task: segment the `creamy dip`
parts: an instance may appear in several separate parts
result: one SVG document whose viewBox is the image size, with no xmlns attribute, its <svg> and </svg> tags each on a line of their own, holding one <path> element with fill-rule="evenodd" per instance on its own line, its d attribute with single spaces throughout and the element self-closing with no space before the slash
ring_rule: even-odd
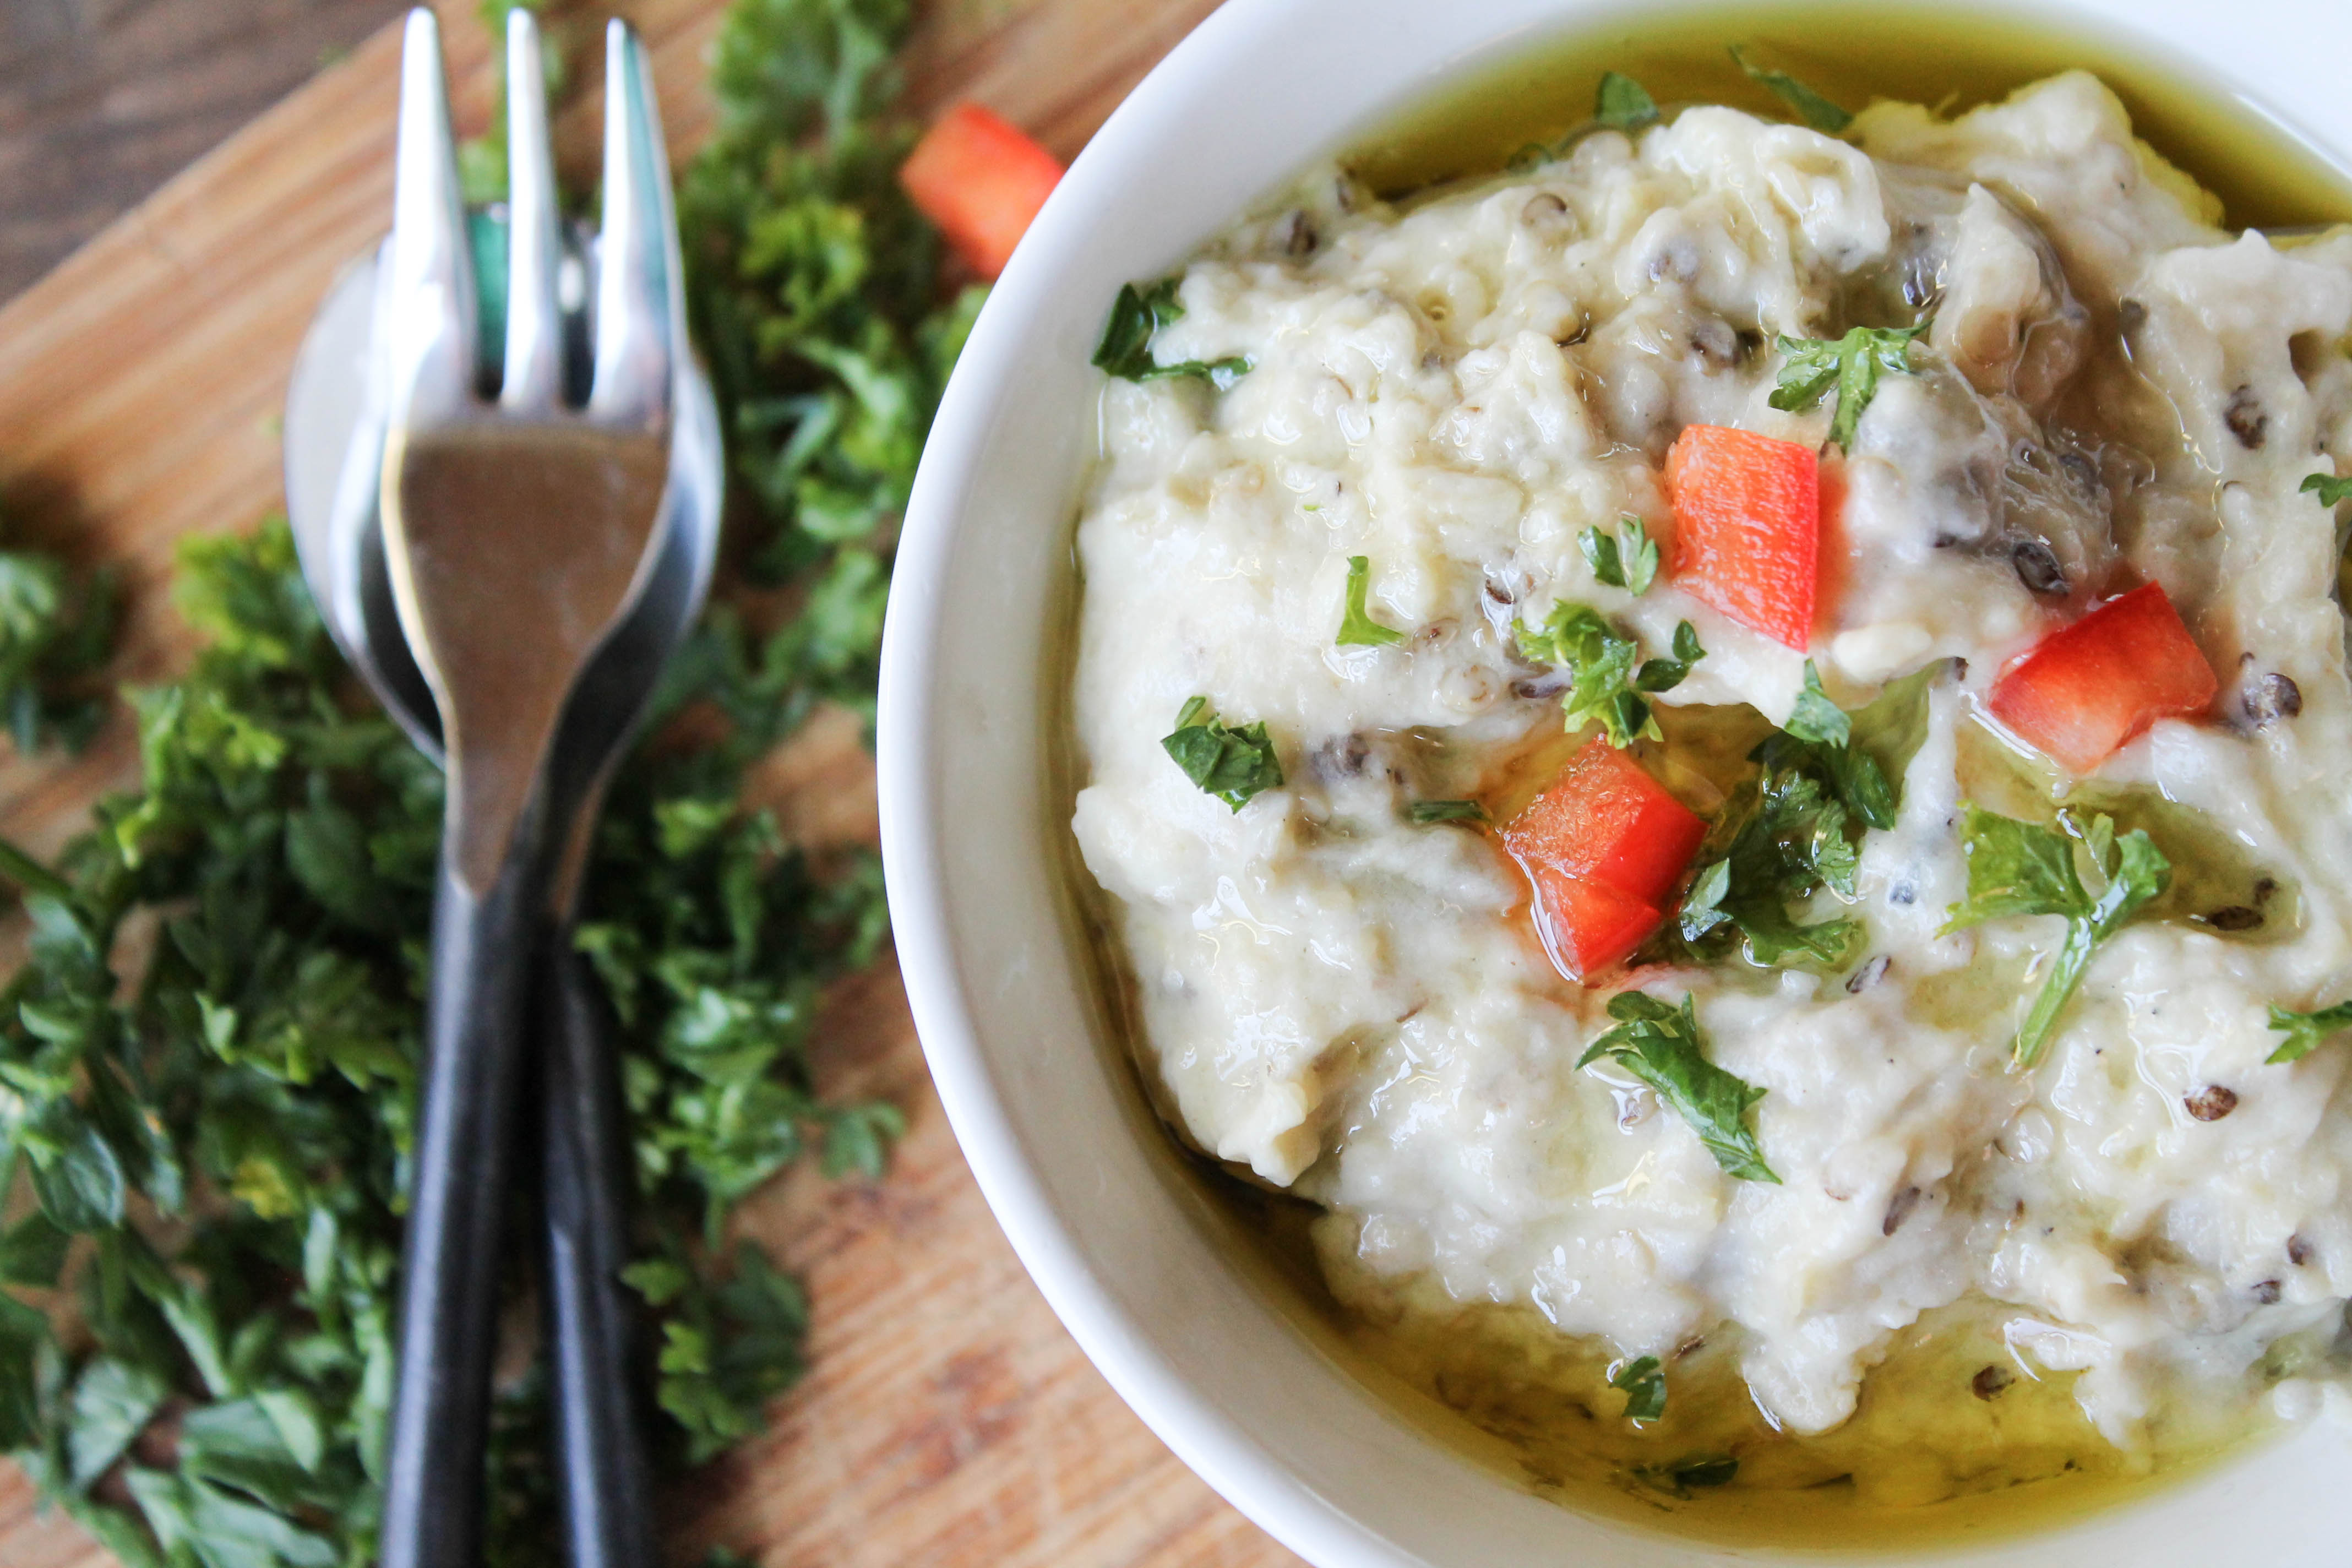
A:
<svg viewBox="0 0 2352 1568">
<path fill-rule="evenodd" d="M 1151 351 L 1160 362 L 1249 360 L 1238 379 L 1110 380 L 1102 399 L 1103 457 L 1077 531 L 1084 584 L 1072 713 L 1084 771 L 1072 826 L 1132 972 L 1145 1073 L 1174 1126 L 1206 1152 L 1326 1207 L 1318 1246 L 1339 1299 L 1391 1319 L 1473 1302 L 1516 1307 L 1622 1361 L 1729 1342 L 1757 1406 L 1792 1433 L 1837 1427 L 1894 1338 L 1927 1316 L 1989 1300 L 2017 1373 L 2071 1373 L 2082 1412 L 2119 1447 L 2182 1387 L 2264 1394 L 2291 1414 L 2342 1398 L 2276 1347 L 2328 1342 L 2352 1293 L 2352 1123 L 2340 1041 L 2275 1066 L 2269 1007 L 2315 1008 L 2352 994 L 2352 698 L 2337 602 L 2336 511 L 2298 487 L 2352 460 L 2352 234 L 2282 246 L 2218 229 L 2219 205 L 2144 147 L 2098 80 L 2070 73 L 1956 120 L 1880 103 L 1837 138 L 1724 108 L 1690 108 L 1633 135 L 1597 130 L 1533 167 L 1391 206 L 1328 173 L 1190 261 Z M 1556 687 L 1514 640 L 1563 602 L 1592 606 L 1658 653 L 1688 619 L 1706 651 L 1663 703 L 1665 736 L 1630 753 L 1703 815 L 1720 803 L 1678 739 L 1738 705 L 1787 723 L 1812 664 L 1844 709 L 1923 671 L 1925 723 L 1893 826 L 1862 836 L 1853 896 L 1814 900 L 1864 929 L 1837 965 L 1639 963 L 1578 985 L 1556 970 L 1530 927 L 1528 882 L 1490 831 L 1412 819 L 1410 802 L 1472 797 L 1507 816 L 1568 756 Z M 1933 317 L 1907 373 L 1883 376 L 1841 461 L 1844 501 L 1822 544 L 1823 607 L 1809 648 L 1792 649 L 1717 613 L 1665 574 L 1640 596 L 1599 582 L 1578 537 L 1634 516 L 1674 553 L 1664 457 L 1686 426 L 1725 426 L 1823 447 L 1833 405 L 1775 410 L 1776 341 Z M 2063 929 L 2054 916 L 2015 916 L 1939 935 L 1969 883 L 1958 824 L 1964 800 L 2022 815 L 2065 793 L 2167 815 L 2177 891 L 2102 943 L 2039 1063 L 2021 1069 L 2011 1042 Z M 2221 682 L 2208 715 L 2156 723 L 2081 781 L 2048 770 L 1985 727 L 1985 695 L 2006 664 L 2104 599 L 2160 583 Z M 1765 1092 L 1748 1121 L 1780 1182 L 1738 1181 L 1629 1073 L 1577 1064 L 1623 987 L 1694 1005 L 1711 1062 Z M 1264 723 L 1285 781 L 1234 809 L 1196 785 L 1161 743 L 1196 695 L 1233 725 Z M 1368 560 L 1370 616 L 1408 635 L 1391 647 L 1336 644 L 1351 556 Z"/>
</svg>

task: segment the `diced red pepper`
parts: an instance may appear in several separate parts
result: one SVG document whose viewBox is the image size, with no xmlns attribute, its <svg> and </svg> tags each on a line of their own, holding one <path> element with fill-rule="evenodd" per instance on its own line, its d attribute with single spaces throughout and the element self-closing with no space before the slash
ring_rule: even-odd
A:
<svg viewBox="0 0 2352 1568">
<path fill-rule="evenodd" d="M 1535 891 L 1535 921 L 1548 950 L 1565 974 L 1579 981 L 1628 956 L 1663 919 L 1660 906 L 1689 864 L 1706 833 L 1706 825 L 1623 752 L 1596 736 L 1573 756 L 1556 780 L 1503 829 L 1504 845 L 1527 873 Z"/>
<path fill-rule="evenodd" d="M 2159 584 L 2150 583 L 2095 608 L 2084 618 L 2047 637 L 2004 671 L 1989 694 L 1988 704 L 1996 718 L 2017 735 L 2076 773 L 2086 773 L 2160 718 L 2195 716 L 2209 708 L 2218 690 L 2218 679 Z"/>
<path fill-rule="evenodd" d="M 1615 889 L 1543 868 L 1531 871 L 1534 923 L 1549 956 L 1567 978 L 1580 983 L 1626 961 L 1662 922 L 1663 910 Z"/>
<path fill-rule="evenodd" d="M 1685 590 L 1733 619 L 1795 649 L 1809 644 L 1818 594 L 1821 499 L 1817 457 L 1810 447 L 1746 431 L 1694 425 L 1683 430 L 1667 455 L 1664 476 L 1675 521 L 1674 579 Z"/>
<path fill-rule="evenodd" d="M 1705 822 L 1681 804 L 1626 753 L 1597 735 L 1576 752 L 1550 785 L 1504 827 L 1505 845 L 1524 866 L 1546 865 L 1566 875 L 1592 879 L 1647 902 L 1661 900 L 1681 875 L 1706 833 Z"/>
<path fill-rule="evenodd" d="M 1001 117 L 973 103 L 955 106 L 929 130 L 900 168 L 898 179 L 916 206 L 938 226 L 957 253 L 982 277 L 992 279 L 1003 270 L 1021 237 L 1063 174 L 1063 165 L 1040 145 Z"/>
</svg>

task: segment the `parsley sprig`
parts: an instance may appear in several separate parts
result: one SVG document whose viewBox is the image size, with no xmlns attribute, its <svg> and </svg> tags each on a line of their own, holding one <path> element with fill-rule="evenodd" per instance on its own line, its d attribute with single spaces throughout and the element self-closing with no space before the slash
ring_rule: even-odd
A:
<svg viewBox="0 0 2352 1568">
<path fill-rule="evenodd" d="M 1629 990 L 1612 997 L 1606 1009 L 1617 1025 L 1596 1038 L 1577 1062 L 1580 1069 L 1605 1057 L 1648 1087 L 1687 1124 L 1726 1173 L 1739 1179 L 1779 1184 L 1746 1121 L 1747 1114 L 1767 1093 L 1712 1064 L 1706 1059 L 1691 998 L 1685 996 L 1678 1008 L 1641 992 Z"/>
<path fill-rule="evenodd" d="M 104 693 L 93 678 L 110 654 L 117 598 L 110 571 L 77 575 L 57 556 L 36 548 L 0 549 L 0 715 L 18 752 L 29 755 L 52 738 L 77 749 L 89 735 L 105 710 Z"/>
<path fill-rule="evenodd" d="M 1942 931 L 1955 932 L 1990 921 L 2020 916 L 2059 916 L 2067 927 L 2046 979 L 2016 1037 L 2012 1054 L 2018 1066 L 2031 1068 L 2042 1054 L 2064 1005 L 2079 984 L 2097 946 L 2169 886 L 2170 864 L 2145 830 L 2135 829 L 2117 839 L 2111 817 L 2099 814 L 2087 822 L 2063 811 L 2055 829 L 2000 816 L 1970 804 L 1965 807 L 1961 834 L 1969 870 L 1968 897 L 1952 908 Z M 2101 886 L 2095 896 L 2087 889 L 2077 869 L 2078 851 Z"/>
<path fill-rule="evenodd" d="M 1676 915 L 1676 929 L 1683 942 L 1707 957 L 1735 932 L 1748 962 L 1769 968 L 1806 962 L 1832 965 L 1843 961 L 1861 933 L 1860 922 L 1843 917 L 1807 923 L 1789 912 L 1826 887 L 1848 900 L 1855 896 L 1860 839 L 1866 829 L 1894 826 L 1900 800 L 1895 779 L 1917 742 L 1912 732 L 1924 726 L 1923 703 L 1936 668 L 1895 684 L 1859 715 L 1847 714 L 1828 699 L 1812 661 L 1807 660 L 1803 690 L 1786 725 L 1760 742 L 1749 755 L 1761 771 L 1709 833 L 1715 854 L 1702 853 L 1701 867 Z"/>
<path fill-rule="evenodd" d="M 1176 378 L 1202 379 L 1219 391 L 1227 390 L 1254 367 L 1247 356 L 1231 356 L 1213 361 L 1159 362 L 1152 354 L 1151 344 L 1157 331 L 1181 319 L 1185 312 L 1176 298 L 1181 279 L 1172 276 L 1146 285 L 1122 284 L 1091 363 L 1111 375 L 1132 381 Z"/>
<path fill-rule="evenodd" d="M 1854 115 L 1807 84 L 1785 71 L 1758 66 L 1749 60 L 1742 45 L 1729 46 L 1729 53 L 1743 73 L 1787 103 L 1810 128 L 1834 136 L 1843 133 L 1851 125 Z"/>
<path fill-rule="evenodd" d="M 1662 1418 L 1667 1400 L 1666 1380 L 1658 1357 L 1646 1355 L 1631 1360 L 1616 1369 L 1608 1377 L 1609 1386 L 1625 1393 L 1627 1397 L 1623 1414 L 1625 1418 L 1637 1424 L 1654 1422 Z"/>
<path fill-rule="evenodd" d="M 1373 620 L 1369 613 L 1370 560 L 1366 555 L 1349 556 L 1341 624 L 1334 641 L 1338 647 L 1385 647 L 1406 641 L 1406 634 Z"/>
<path fill-rule="evenodd" d="M 1637 1466 L 1631 1472 L 1635 1478 L 1658 1489 L 1687 1500 L 1699 1489 L 1709 1489 L 1729 1485 L 1737 1477 L 1740 1465 L 1737 1457 L 1702 1454 L 1667 1464 Z"/>
<path fill-rule="evenodd" d="M 1622 516 L 1618 533 L 1604 532 L 1596 525 L 1587 527 L 1579 537 L 1580 549 L 1593 570 L 1596 579 L 1606 585 L 1624 589 L 1637 597 L 1646 593 L 1655 578 L 1660 563 L 1660 551 L 1640 518 L 1628 514 Z"/>
<path fill-rule="evenodd" d="M 2299 488 L 2299 492 L 2315 494 L 2321 506 L 2334 507 L 2352 499 L 2352 477 L 2340 478 L 2323 473 L 2315 472 L 2305 477 Z"/>
<path fill-rule="evenodd" d="M 1823 396 L 1834 390 L 1836 401 L 1829 438 L 1843 450 L 1851 447 L 1861 416 L 1874 395 L 1881 373 L 1908 374 L 1912 343 L 1932 326 L 1932 318 L 1907 329 L 1853 328 L 1836 340 L 1797 339 L 1783 335 L 1776 337 L 1776 348 L 1786 357 L 1774 390 L 1768 398 L 1772 408 L 1801 413 L 1816 406 Z"/>
<path fill-rule="evenodd" d="M 2273 1005 L 2269 1009 L 2268 1027 L 2284 1033 L 2284 1038 L 2266 1059 L 2269 1064 L 2293 1063 L 2310 1054 L 2316 1047 L 2352 1025 L 2352 1000 L 2313 1011 L 2300 1012 Z"/>
<path fill-rule="evenodd" d="M 1516 622 L 1516 636 L 1520 653 L 1532 661 L 1556 666 L 1568 673 L 1570 684 L 1560 698 L 1567 730 L 1574 731 L 1592 722 L 1601 723 L 1612 744 L 1622 748 L 1639 737 L 1661 735 L 1645 694 L 1663 693 L 1680 684 L 1705 652 L 1690 622 L 1677 623 L 1670 656 L 1640 659 L 1640 644 L 1587 605 L 1558 603 L 1539 628 Z"/>
<path fill-rule="evenodd" d="M 1194 696 L 1181 707 L 1172 731 L 1162 739 L 1162 748 L 1198 788 L 1227 804 L 1236 813 L 1259 793 L 1283 784 L 1285 778 L 1264 721 L 1240 727 L 1229 726 L 1215 714 L 1206 696 Z"/>
<path fill-rule="evenodd" d="M 1594 119 L 1601 125 L 1630 133 L 1657 122 L 1662 116 L 1654 99 L 1636 79 L 1614 70 L 1604 71 L 1596 88 Z"/>
</svg>

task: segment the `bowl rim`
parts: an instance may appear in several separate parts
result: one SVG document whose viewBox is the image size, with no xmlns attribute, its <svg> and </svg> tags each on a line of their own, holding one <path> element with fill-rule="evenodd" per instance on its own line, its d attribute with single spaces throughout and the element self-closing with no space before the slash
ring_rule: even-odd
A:
<svg viewBox="0 0 2352 1568">
<path fill-rule="evenodd" d="M 1242 62 L 1261 55 L 1304 16 L 1409 7 L 1415 0 L 1225 0 L 1152 68 L 1088 142 L 1041 212 L 981 311 L 938 408 L 904 518 L 884 628 L 877 724 L 877 794 L 886 883 L 899 968 L 929 1073 L 960 1147 L 995 1219 L 1057 1318 L 1124 1402 L 1188 1468 L 1280 1543 L 1314 1563 L 1410 1568 L 1426 1562 L 1356 1520 L 1310 1487 L 1178 1373 L 1148 1330 L 1121 1306 L 1056 1207 L 978 1040 L 976 992 L 961 967 L 944 902 L 940 824 L 944 801 L 934 731 L 950 552 L 1003 398 L 1039 321 L 1056 311 L 1055 263 L 1082 247 L 1120 198 L 1122 184 Z M 2352 171 L 2352 115 L 2336 110 L 2323 61 L 2342 54 L 2309 47 L 2258 87 L 2234 68 L 2245 50 L 2218 59 L 2199 51 L 2222 23 L 2199 0 L 1885 0 L 1906 10 L 2015 19 L 2108 40 L 2159 64 L 2343 171 Z M 1718 0 L 1500 0 L 1460 28 L 1464 49 L 1423 74 L 1421 90 L 1399 94 L 1371 122 L 1494 62 L 1512 37 L 1548 38 L 1602 26 L 1612 15 L 1736 9 Z M 2265 38 L 2301 20 L 2352 44 L 2352 29 L 2321 0 L 2258 0 L 2252 31 Z M 1280 166 L 1292 172 L 1349 143 L 1368 125 L 1336 122 L 1321 144 L 1299 146 Z M 1788 10 L 1833 9 L 1838 0 L 1788 0 Z M 2042 1542 L 2059 1532 L 2045 1528 L 2015 1539 Z"/>
</svg>

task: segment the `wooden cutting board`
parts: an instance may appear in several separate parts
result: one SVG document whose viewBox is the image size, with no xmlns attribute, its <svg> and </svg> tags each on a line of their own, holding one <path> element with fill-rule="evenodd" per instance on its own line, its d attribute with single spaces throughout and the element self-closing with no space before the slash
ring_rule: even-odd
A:
<svg viewBox="0 0 2352 1568">
<path fill-rule="evenodd" d="M 1120 1403 L 1054 1320 L 987 1213 L 930 1090 L 896 973 L 886 964 L 835 997 L 820 1055 L 820 1079 L 842 1094 L 884 1093 L 908 1110 L 911 1129 L 887 1179 L 868 1186 L 795 1174 L 751 1204 L 746 1223 L 810 1281 L 814 1303 L 811 1375 L 775 1405 L 767 1434 L 685 1485 L 675 1500 L 675 1561 L 723 1541 L 772 1566 L 1139 1568 L 1297 1563 L 1189 1474 Z M 0 503 L 16 535 L 121 565 L 131 597 L 120 677 L 152 681 L 180 667 L 191 645 L 164 595 L 174 542 L 186 532 L 246 529 L 280 502 L 276 423 L 289 363 L 311 309 L 343 260 L 374 241 L 388 222 L 398 39 L 389 28 L 255 122 L 0 310 Z M 975 97 L 1026 126 L 1066 158 L 1214 0 L 937 0 L 906 60 L 919 106 Z M 120 717 L 78 758 L 0 759 L 0 832 L 47 851 L 75 830 L 93 795 L 133 777 L 136 737 Z M 872 770 L 850 723 L 820 723 L 768 769 L 793 829 L 808 836 L 875 835 Z M 648 38 L 674 149 L 691 149 L 709 120 L 702 64 L 724 0 L 641 0 L 621 5 Z M 96 1568 L 105 1557 L 61 1518 L 37 1518 L 31 1487 L 0 1464 L 0 1563 L 15 1568 Z M 491 104 L 490 48 L 467 0 L 443 4 L 460 128 L 478 127 Z M 592 173 L 598 103 L 592 93 L 562 117 L 559 156 Z"/>
</svg>

